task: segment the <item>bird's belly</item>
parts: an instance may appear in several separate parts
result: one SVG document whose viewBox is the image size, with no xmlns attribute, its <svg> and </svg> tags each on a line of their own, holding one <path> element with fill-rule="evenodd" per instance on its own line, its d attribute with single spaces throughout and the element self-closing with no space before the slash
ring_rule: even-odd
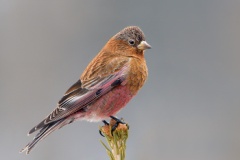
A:
<svg viewBox="0 0 240 160">
<path fill-rule="evenodd" d="M 107 118 L 112 115 L 114 115 L 128 103 L 132 98 L 134 96 L 126 86 L 121 86 L 114 88 L 114 89 L 101 97 L 93 103 L 87 107 L 85 108 L 83 112 L 76 113 L 74 116 L 75 119 L 78 119 L 90 121 L 99 121 Z"/>
</svg>

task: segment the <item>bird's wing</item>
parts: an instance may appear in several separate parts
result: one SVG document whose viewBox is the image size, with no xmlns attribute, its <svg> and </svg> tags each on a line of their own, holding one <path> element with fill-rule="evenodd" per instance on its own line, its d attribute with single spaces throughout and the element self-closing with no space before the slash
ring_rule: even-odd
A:
<svg viewBox="0 0 240 160">
<path fill-rule="evenodd" d="M 83 109 L 103 95 L 105 94 L 117 86 L 121 85 L 125 80 L 126 78 L 126 74 L 128 70 L 129 62 L 127 61 L 124 63 L 122 63 L 122 67 L 117 71 L 106 76 L 102 77 L 98 76 L 89 80 L 88 82 L 84 82 L 88 84 L 88 86 L 84 85 L 84 89 L 80 79 L 75 84 L 70 87 L 60 101 L 59 100 L 58 106 L 54 111 L 41 122 L 36 126 L 29 131 L 29 135 L 30 134 L 50 123 L 57 121 L 70 115 L 82 109 Z"/>
</svg>

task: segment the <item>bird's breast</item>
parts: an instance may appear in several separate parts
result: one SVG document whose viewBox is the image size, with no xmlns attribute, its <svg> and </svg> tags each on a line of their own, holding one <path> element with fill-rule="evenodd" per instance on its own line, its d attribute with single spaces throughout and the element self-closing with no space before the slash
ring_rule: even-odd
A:
<svg viewBox="0 0 240 160">
<path fill-rule="evenodd" d="M 148 71 L 145 60 L 143 59 L 137 59 L 135 58 L 131 61 L 130 68 L 127 78 L 127 84 L 126 84 L 131 92 L 133 93 L 131 94 L 135 94 L 137 93 L 139 89 L 141 89 L 145 82 L 146 82 L 148 74 Z"/>
</svg>

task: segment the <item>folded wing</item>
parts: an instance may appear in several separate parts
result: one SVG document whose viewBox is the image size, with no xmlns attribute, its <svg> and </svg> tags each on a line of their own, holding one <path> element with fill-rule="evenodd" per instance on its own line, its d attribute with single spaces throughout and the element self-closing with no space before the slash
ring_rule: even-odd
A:
<svg viewBox="0 0 240 160">
<path fill-rule="evenodd" d="M 103 77 L 99 76 L 93 79 L 91 79 L 91 83 L 88 83 L 88 85 L 84 85 L 84 88 L 82 88 L 82 84 L 80 80 L 77 81 L 74 85 L 70 87 L 60 101 L 59 100 L 58 106 L 54 111 L 41 122 L 33 128 L 30 130 L 28 134 L 30 134 L 42 128 L 44 128 L 48 125 L 52 123 L 60 120 L 67 117 L 72 114 L 82 109 L 83 109 L 95 101 L 100 97 L 108 92 L 114 88 L 120 85 L 125 81 L 128 65 L 128 63 L 126 63 L 122 65 L 121 69 L 107 76 Z"/>
</svg>

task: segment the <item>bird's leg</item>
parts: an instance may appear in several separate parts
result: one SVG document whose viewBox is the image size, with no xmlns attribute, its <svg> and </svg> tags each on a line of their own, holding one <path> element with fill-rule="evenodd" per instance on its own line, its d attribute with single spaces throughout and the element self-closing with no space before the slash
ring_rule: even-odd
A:
<svg viewBox="0 0 240 160">
<path fill-rule="evenodd" d="M 121 122 L 121 124 L 126 124 L 126 123 L 119 119 L 113 116 L 111 116 L 109 117 L 116 121 L 116 123 L 112 126 L 111 133 L 113 136 L 113 131 L 115 131 L 115 130 Z"/>
<path fill-rule="evenodd" d="M 103 125 L 109 125 L 109 123 L 105 120 L 101 121 L 105 124 Z M 99 134 L 103 137 L 106 137 L 103 135 L 101 130 L 99 130 Z"/>
<path fill-rule="evenodd" d="M 109 117 L 113 119 L 109 122 L 111 123 L 109 123 L 105 120 L 101 121 L 103 122 L 105 126 L 109 126 L 110 124 L 111 128 L 111 134 L 112 136 L 114 131 L 115 131 L 119 124 L 126 124 L 126 123 L 119 119 L 113 116 L 111 116 Z M 103 131 L 99 130 L 100 135 L 104 137 L 105 137 L 102 132 Z"/>
<path fill-rule="evenodd" d="M 109 123 L 105 120 L 101 121 L 106 125 L 109 125 Z"/>
</svg>

